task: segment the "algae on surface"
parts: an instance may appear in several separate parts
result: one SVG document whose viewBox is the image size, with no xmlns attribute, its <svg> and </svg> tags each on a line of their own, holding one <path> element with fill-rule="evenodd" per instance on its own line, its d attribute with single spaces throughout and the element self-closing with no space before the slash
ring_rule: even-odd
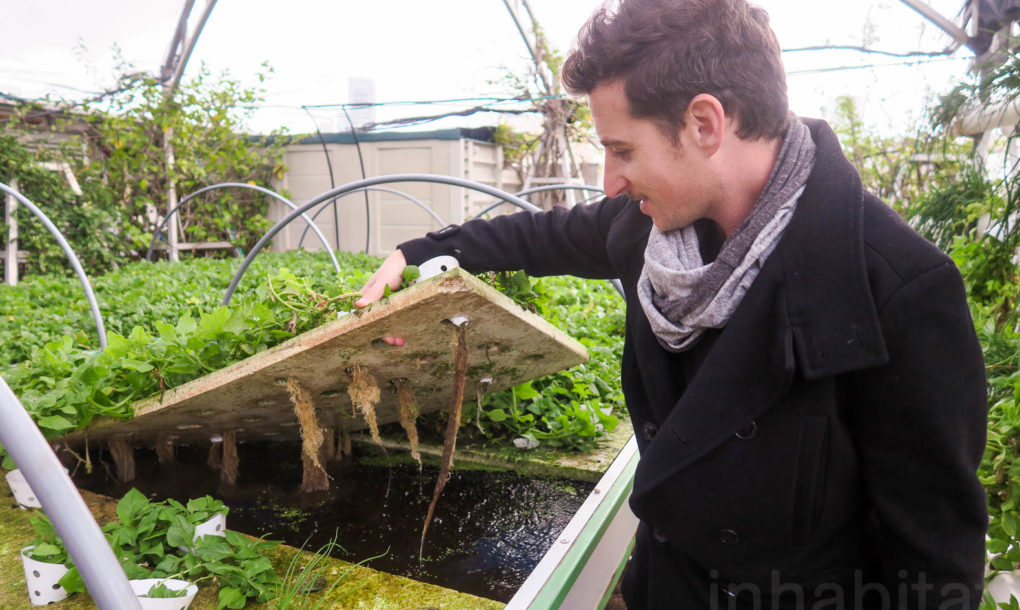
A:
<svg viewBox="0 0 1020 610">
<path fill-rule="evenodd" d="M 363 608 L 376 610 L 440 608 L 451 610 L 493 610 L 505 607 L 502 603 L 389 574 L 333 558 L 325 558 L 327 581 L 330 575 L 348 574 L 339 585 L 330 592 L 310 593 L 302 599 L 312 608 L 321 601 L 322 608 Z M 17 509 L 4 477 L 0 476 L 0 497 L 8 498 L 9 502 L 0 508 L 0 608 L 7 610 L 35 609 L 29 600 L 19 551 L 35 537 L 28 520 L 34 511 Z M 80 492 L 100 525 L 115 520 L 116 500 L 85 491 Z M 303 553 L 303 566 L 312 560 L 312 554 L 282 545 L 267 552 L 277 574 L 284 574 L 295 553 Z M 193 610 L 214 610 L 217 606 L 217 588 L 206 580 L 199 584 L 199 592 L 189 608 Z M 88 595 L 79 593 L 47 607 L 57 610 L 95 609 L 96 605 Z M 245 609 L 272 608 L 271 604 L 249 602 Z"/>
</svg>

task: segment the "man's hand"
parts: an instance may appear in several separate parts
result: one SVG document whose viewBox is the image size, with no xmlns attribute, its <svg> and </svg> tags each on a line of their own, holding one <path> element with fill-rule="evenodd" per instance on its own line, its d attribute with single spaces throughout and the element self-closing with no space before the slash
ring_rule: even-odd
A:
<svg viewBox="0 0 1020 610">
<path fill-rule="evenodd" d="M 405 257 L 398 248 L 391 254 L 387 258 L 372 276 L 362 289 L 362 297 L 355 302 L 355 306 L 361 308 L 379 300 L 383 297 L 386 284 L 393 290 L 399 288 L 402 282 L 402 271 L 407 266 Z M 404 342 L 401 337 L 384 337 L 385 341 L 391 345 L 402 346 Z"/>
</svg>

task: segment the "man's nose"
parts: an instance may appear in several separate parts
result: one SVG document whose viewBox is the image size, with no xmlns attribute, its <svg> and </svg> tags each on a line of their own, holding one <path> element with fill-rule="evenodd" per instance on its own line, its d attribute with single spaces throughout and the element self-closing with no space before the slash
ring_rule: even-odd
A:
<svg viewBox="0 0 1020 610">
<path fill-rule="evenodd" d="M 626 192 L 628 187 L 628 181 L 613 167 L 607 162 L 604 174 L 603 185 L 603 189 L 608 197 L 615 197 Z"/>
</svg>

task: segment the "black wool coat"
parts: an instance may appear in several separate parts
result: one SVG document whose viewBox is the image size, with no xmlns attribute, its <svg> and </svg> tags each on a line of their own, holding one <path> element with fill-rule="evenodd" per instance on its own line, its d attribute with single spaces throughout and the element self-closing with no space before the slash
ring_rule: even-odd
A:
<svg viewBox="0 0 1020 610">
<path fill-rule="evenodd" d="M 981 594 L 987 514 L 984 492 L 975 475 L 984 448 L 987 412 L 984 367 L 958 271 L 949 258 L 919 236 L 890 209 L 865 190 L 826 123 L 806 120 L 817 148 L 816 163 L 789 226 L 725 328 L 707 333 L 694 349 L 675 355 L 658 345 L 638 300 L 636 289 L 651 222 L 626 196 L 544 213 L 521 213 L 449 227 L 399 246 L 411 265 L 442 254 L 454 255 L 468 271 L 523 269 L 533 275 L 569 274 L 591 278 L 620 278 L 628 307 L 621 381 L 641 452 L 630 503 L 641 522 L 634 551 L 623 581 L 628 608 L 977 608 Z"/>
</svg>

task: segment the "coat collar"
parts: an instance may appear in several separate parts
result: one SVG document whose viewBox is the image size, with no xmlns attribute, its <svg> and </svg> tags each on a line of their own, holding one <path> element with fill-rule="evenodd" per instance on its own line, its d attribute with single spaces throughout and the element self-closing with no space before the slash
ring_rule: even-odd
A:
<svg viewBox="0 0 1020 610">
<path fill-rule="evenodd" d="M 815 165 L 790 225 L 684 393 L 651 443 L 646 447 L 634 481 L 635 512 L 640 512 L 640 498 L 668 477 L 716 447 L 779 402 L 786 393 L 797 370 L 806 380 L 881 364 L 888 360 L 866 273 L 862 240 L 863 190 L 858 175 L 842 153 L 834 132 L 822 121 L 807 121 L 817 148 Z"/>
<path fill-rule="evenodd" d="M 858 174 L 843 154 L 835 134 L 824 121 L 807 120 L 817 150 L 815 164 L 793 218 L 776 252 L 782 257 L 789 319 L 794 338 L 799 369 L 805 378 L 812 379 L 886 363 L 888 359 L 866 271 L 863 234 L 863 188 Z"/>
</svg>

